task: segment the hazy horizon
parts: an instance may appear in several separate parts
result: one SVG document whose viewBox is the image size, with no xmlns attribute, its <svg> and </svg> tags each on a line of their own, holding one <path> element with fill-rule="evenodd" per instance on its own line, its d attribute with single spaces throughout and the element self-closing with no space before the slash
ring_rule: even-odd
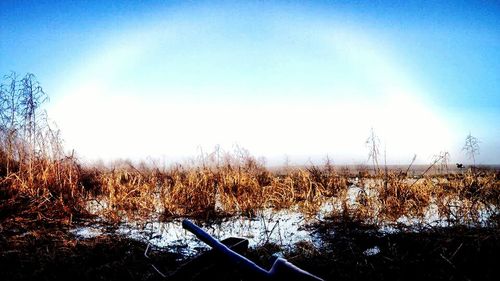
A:
<svg viewBox="0 0 500 281">
<path fill-rule="evenodd" d="M 360 2 L 341 1 L 283 2 L 237 1 L 233 2 L 135 1 L 57 1 L 7 1 L 0 2 L 0 74 L 5 75 L 13 71 L 22 74 L 33 72 L 51 99 L 46 105 L 49 117 L 59 125 L 68 152 L 74 149 L 79 156 L 88 161 L 127 158 L 137 161 L 150 158 L 170 162 L 181 162 L 218 147 L 231 152 L 236 145 L 247 149 L 254 157 L 265 157 L 270 166 L 282 164 L 287 156 L 293 164 L 321 163 L 327 155 L 337 164 L 367 163 L 368 151 L 365 143 L 372 127 L 380 139 L 381 160 L 386 150 L 388 164 L 407 164 L 417 155 L 416 164 L 432 163 L 433 156 L 445 151 L 450 153 L 450 162 L 470 163 L 462 149 L 469 132 L 480 140 L 480 152 L 475 161 L 479 164 L 500 164 L 500 84 L 497 76 L 500 71 L 500 4 L 495 2 L 451 1 Z"/>
</svg>

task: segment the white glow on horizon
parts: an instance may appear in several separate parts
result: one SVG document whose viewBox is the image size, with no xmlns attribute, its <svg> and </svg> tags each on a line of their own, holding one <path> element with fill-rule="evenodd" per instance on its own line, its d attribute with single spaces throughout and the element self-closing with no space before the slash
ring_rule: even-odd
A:
<svg viewBox="0 0 500 281">
<path fill-rule="evenodd" d="M 86 159 L 107 159 L 122 158 L 143 159 L 149 156 L 156 158 L 164 156 L 175 161 L 195 155 L 199 146 L 208 151 L 217 145 L 229 151 L 235 143 L 249 149 L 252 154 L 268 158 L 270 163 L 281 164 L 286 154 L 292 158 L 322 157 L 328 154 L 337 162 L 358 163 L 366 160 L 367 150 L 364 143 L 372 126 L 387 150 L 388 161 L 395 163 L 407 163 L 415 153 L 421 162 L 426 163 L 431 156 L 449 147 L 451 136 L 447 122 L 430 106 L 419 98 L 421 91 L 408 83 L 403 71 L 378 47 L 372 44 L 361 32 L 348 29 L 330 36 L 326 29 L 316 41 L 332 50 L 346 56 L 361 74 L 361 79 L 369 79 L 374 86 L 374 96 L 357 94 L 343 99 L 320 99 L 316 98 L 285 101 L 271 99 L 256 98 L 251 101 L 182 98 L 182 89 L 164 87 L 158 88 L 158 92 L 175 92 L 179 98 L 171 98 L 159 95 L 153 99 L 141 97 L 141 93 L 129 92 L 119 87 L 120 72 L 139 63 L 142 57 L 172 37 L 172 32 L 155 28 L 143 33 L 139 31 L 120 39 L 120 43 L 111 44 L 104 53 L 84 64 L 60 91 L 66 93 L 50 106 L 50 116 L 59 124 L 69 150 L 73 148 Z M 201 89 L 208 97 L 218 95 L 215 89 Z M 348 92 L 352 89 L 337 89 Z M 132 41 L 124 47 L 122 43 Z"/>
</svg>

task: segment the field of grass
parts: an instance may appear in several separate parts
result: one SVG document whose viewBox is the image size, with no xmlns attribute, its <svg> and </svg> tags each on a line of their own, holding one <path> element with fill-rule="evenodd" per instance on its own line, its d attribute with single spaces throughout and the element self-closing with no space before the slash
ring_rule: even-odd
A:
<svg viewBox="0 0 500 281">
<path fill-rule="evenodd" d="M 449 220 L 466 224 L 478 223 L 480 212 L 487 212 L 493 217 L 498 216 L 498 206 L 500 202 L 499 171 L 477 167 L 451 173 L 415 174 L 401 170 L 371 171 L 364 169 L 354 171 L 327 163 L 323 165 L 284 169 L 271 171 L 248 154 L 238 157 L 228 153 L 222 162 L 204 161 L 200 164 L 186 165 L 174 165 L 168 168 L 142 165 L 138 167 L 126 162 L 116 164 L 111 167 L 84 167 L 72 156 L 57 157 L 37 154 L 20 160 L 2 150 L 1 198 L 3 202 L 1 212 L 3 218 L 13 215 L 32 215 L 40 219 L 57 220 L 67 223 L 80 216 L 98 215 L 110 222 L 119 222 L 125 219 L 157 219 L 166 220 L 179 217 L 206 218 L 238 215 L 252 217 L 259 210 L 271 208 L 276 210 L 297 207 L 306 214 L 314 214 L 327 202 L 335 202 L 331 215 L 365 219 L 371 222 L 394 221 L 404 215 L 419 217 L 424 215 L 428 207 L 432 204 L 438 207 L 439 214 Z M 360 188 L 355 197 L 348 192 L 353 187 Z"/>
<path fill-rule="evenodd" d="M 167 221 L 179 218 L 192 218 L 201 221 L 236 216 L 251 218 L 263 210 L 297 209 L 307 217 L 326 212 L 322 220 L 310 225 L 323 234 L 323 246 L 318 249 L 303 245 L 303 251 L 287 252 L 287 257 L 329 279 L 353 280 L 357 277 L 375 276 L 377 280 L 402 280 L 406 269 L 401 265 L 403 261 L 415 262 L 420 267 L 428 266 L 436 279 L 444 278 L 449 270 L 453 280 L 473 279 L 479 275 L 482 280 L 498 278 L 498 271 L 488 266 L 495 254 L 491 249 L 499 250 L 498 225 L 500 218 L 500 171 L 475 165 L 464 169 L 448 169 L 447 163 L 437 161 L 423 169 L 389 168 L 361 165 L 354 168 L 333 165 L 329 160 L 322 164 L 297 167 L 268 168 L 242 148 L 232 152 L 215 151 L 187 164 L 178 164 L 165 167 L 152 164 L 135 164 L 123 161 L 108 165 L 83 165 L 74 154 L 65 154 L 58 131 L 48 122 L 40 106 L 47 97 L 30 75 L 19 79 L 11 77 L 10 83 L 2 85 L 1 97 L 0 152 L 0 259 L 2 280 L 35 279 L 62 280 L 72 274 L 62 269 L 60 277 L 54 267 L 59 263 L 78 263 L 80 257 L 87 268 L 81 279 L 132 280 L 152 280 L 157 277 L 145 268 L 138 249 L 145 245 L 124 238 L 129 252 L 108 237 L 82 242 L 67 232 L 73 225 L 98 223 L 112 226 L 127 221 Z M 420 221 L 421 232 L 401 233 L 381 237 L 361 230 L 365 228 L 405 224 L 403 219 Z M 387 259 L 363 257 L 360 245 L 369 244 L 378 240 L 391 254 Z M 468 258 L 484 260 L 483 271 L 471 273 L 459 266 L 468 262 Z M 264 245 L 249 254 L 261 260 L 273 246 Z M 430 209 L 439 218 L 440 224 L 426 225 Z M 164 261 L 172 267 L 177 265 L 176 258 L 166 253 Z M 97 270 L 90 260 L 95 254 L 104 267 Z M 350 279 L 348 270 L 356 270 L 355 264 L 360 264 L 362 271 Z M 340 235 L 330 237 L 326 229 L 335 229 Z M 322 263 L 308 265 L 307 255 Z M 411 243 L 430 242 L 418 249 Z M 339 247 L 352 253 L 332 251 L 333 247 Z M 117 274 L 124 265 L 130 274 Z M 474 249 L 474 242 L 489 249 Z M 459 252 L 462 247 L 470 253 L 470 257 Z M 456 239 L 463 241 L 460 245 L 445 239 Z M 384 268 L 396 268 L 396 275 Z M 450 268 L 440 271 L 443 262 Z M 437 261 L 432 255 L 439 248 Z M 460 256 L 459 265 L 452 259 Z"/>
</svg>

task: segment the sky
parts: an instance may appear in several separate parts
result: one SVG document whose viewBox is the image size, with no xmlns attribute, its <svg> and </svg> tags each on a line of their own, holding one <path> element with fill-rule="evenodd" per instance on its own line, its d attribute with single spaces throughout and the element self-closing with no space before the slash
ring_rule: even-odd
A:
<svg viewBox="0 0 500 281">
<path fill-rule="evenodd" d="M 296 164 L 321 162 L 327 156 L 338 164 L 367 164 L 368 149 L 365 143 L 372 127 L 380 140 L 380 147 L 390 164 L 407 164 L 417 154 L 417 163 L 427 164 L 442 151 L 450 152 L 452 162 L 469 162 L 462 149 L 469 132 L 480 140 L 480 153 L 475 161 L 484 164 L 499 164 L 500 154 L 500 24 L 500 3 L 496 1 L 170 1 L 21 1 L 2 0 L 0 4 L 0 74 L 33 72 L 51 99 L 45 106 L 51 120 L 57 123 L 68 151 L 74 149 L 81 158 L 87 161 L 129 158 L 133 160 L 158 159 L 168 162 L 182 161 L 219 146 L 226 152 L 242 146 L 258 157 L 264 157 L 269 165 L 278 165 L 287 160 Z"/>
</svg>

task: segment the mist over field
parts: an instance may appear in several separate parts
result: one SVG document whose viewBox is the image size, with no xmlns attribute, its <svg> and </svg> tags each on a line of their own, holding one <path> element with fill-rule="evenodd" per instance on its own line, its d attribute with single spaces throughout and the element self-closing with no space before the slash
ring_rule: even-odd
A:
<svg viewBox="0 0 500 281">
<path fill-rule="evenodd" d="M 256 156 L 265 157 L 270 165 L 281 165 L 287 158 L 298 166 L 309 162 L 320 163 L 327 155 L 340 164 L 360 164 L 366 161 L 366 140 L 372 127 L 378 134 L 389 164 L 406 164 L 417 153 L 417 164 L 428 164 L 434 155 L 447 150 L 453 162 L 467 162 L 462 149 L 464 137 L 470 132 L 481 140 L 482 153 L 477 158 L 481 164 L 498 164 L 500 131 L 496 123 L 500 120 L 498 86 L 495 74 L 499 72 L 497 5 L 492 2 L 476 5 L 466 2 L 460 4 L 408 2 L 403 4 L 381 3 L 373 6 L 369 3 L 317 2 L 304 3 L 220 2 L 185 3 L 153 1 L 138 3 L 126 1 L 104 6 L 94 1 L 87 3 L 41 3 L 29 1 L 24 5 L 5 0 L 2 4 L 2 34 L 0 74 L 34 72 L 52 100 L 45 105 L 50 117 L 60 127 L 66 150 L 74 150 L 82 159 L 112 161 L 117 158 L 139 161 L 150 158 L 169 163 L 181 162 L 218 147 L 230 152 L 237 146 L 246 148 Z"/>
</svg>

